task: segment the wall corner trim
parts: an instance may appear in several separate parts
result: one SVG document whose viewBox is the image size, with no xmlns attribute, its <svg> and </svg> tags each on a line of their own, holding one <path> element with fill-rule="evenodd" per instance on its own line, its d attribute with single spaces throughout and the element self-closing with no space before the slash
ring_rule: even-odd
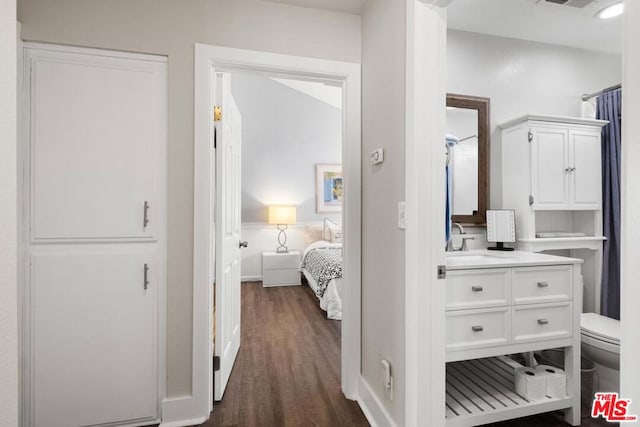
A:
<svg viewBox="0 0 640 427">
<path fill-rule="evenodd" d="M 359 393 L 357 401 L 366 418 L 372 427 L 398 427 L 389 414 L 364 378 L 360 376 Z"/>
<path fill-rule="evenodd" d="M 199 425 L 205 422 L 209 419 L 209 414 L 202 415 L 197 409 L 193 396 L 181 396 L 179 397 L 163 399 L 162 406 L 162 421 L 158 427 L 184 427 L 188 426 Z"/>
</svg>

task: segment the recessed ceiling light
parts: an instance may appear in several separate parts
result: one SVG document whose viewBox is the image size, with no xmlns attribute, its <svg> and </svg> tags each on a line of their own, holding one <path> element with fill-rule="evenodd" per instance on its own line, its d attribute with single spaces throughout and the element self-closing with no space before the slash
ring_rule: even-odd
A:
<svg viewBox="0 0 640 427">
<path fill-rule="evenodd" d="M 624 9 L 624 2 L 619 2 L 608 6 L 598 12 L 595 16 L 600 19 L 608 19 L 613 18 L 619 16 L 623 13 Z"/>
</svg>

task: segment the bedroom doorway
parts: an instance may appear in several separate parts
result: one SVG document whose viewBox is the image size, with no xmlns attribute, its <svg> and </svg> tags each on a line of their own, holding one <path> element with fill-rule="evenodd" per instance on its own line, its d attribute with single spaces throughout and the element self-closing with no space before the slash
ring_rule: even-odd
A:
<svg viewBox="0 0 640 427">
<path fill-rule="evenodd" d="M 344 187 L 340 176 L 330 180 L 334 190 L 342 189 L 344 193 L 342 214 L 336 212 L 337 222 L 342 224 L 344 230 L 343 257 L 342 323 L 340 368 L 341 388 L 346 398 L 357 400 L 360 374 L 360 147 L 360 65 L 202 45 L 196 45 L 196 109 L 195 143 L 194 294 L 194 398 L 211 408 L 213 385 L 211 381 L 213 369 L 213 290 L 214 276 L 217 271 L 231 271 L 226 263 L 218 264 L 223 256 L 213 238 L 214 228 L 219 222 L 215 201 L 218 190 L 215 179 L 221 176 L 215 165 L 216 151 L 211 150 L 215 135 L 222 136 L 210 120 L 222 86 L 218 84 L 221 75 L 260 77 L 282 87 L 283 81 L 307 83 L 314 82 L 341 89 L 339 103 L 342 108 L 339 114 L 341 121 L 338 132 L 343 143 L 340 149 Z M 216 304 L 215 334 L 229 326 L 228 315 L 236 309 Z M 301 236 L 313 233 L 305 223 L 287 229 L 288 246 L 299 245 Z M 271 201 L 263 201 L 260 209 L 267 216 Z M 306 236 L 299 247 L 301 258 L 305 247 L 311 236 Z M 218 351 L 233 348 L 225 339 Z M 196 319 L 208 319 L 206 332 Z M 330 234 L 322 225 L 317 231 L 320 236 Z M 283 153 L 273 149 L 273 158 L 277 160 Z M 236 246 L 249 238 L 237 236 Z M 279 243 L 274 239 L 270 243 L 274 252 Z M 315 191 L 311 190 L 311 198 L 315 209 Z M 273 204 L 286 202 L 291 207 L 291 202 L 274 200 Z M 232 366 L 227 366 L 226 371 L 230 373 Z M 313 170 L 313 182 L 317 171 Z M 216 287 L 223 284 L 217 281 Z M 249 249 L 253 246 L 249 240 Z"/>
</svg>

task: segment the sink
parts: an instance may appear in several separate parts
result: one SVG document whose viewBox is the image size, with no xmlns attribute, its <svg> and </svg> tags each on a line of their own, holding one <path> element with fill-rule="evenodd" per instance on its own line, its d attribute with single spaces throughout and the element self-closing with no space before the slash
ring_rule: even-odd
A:
<svg viewBox="0 0 640 427">
<path fill-rule="evenodd" d="M 446 263 L 450 266 L 469 266 L 488 265 L 502 263 L 506 260 L 516 258 L 511 254 L 490 252 L 485 250 L 475 250 L 473 251 L 447 252 L 446 255 Z"/>
</svg>

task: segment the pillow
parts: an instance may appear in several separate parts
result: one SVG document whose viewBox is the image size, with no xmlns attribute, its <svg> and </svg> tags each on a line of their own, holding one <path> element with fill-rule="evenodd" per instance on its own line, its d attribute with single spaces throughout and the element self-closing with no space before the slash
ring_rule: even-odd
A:
<svg viewBox="0 0 640 427">
<path fill-rule="evenodd" d="M 339 227 L 332 227 L 330 228 L 329 229 L 329 241 L 332 243 L 342 243 L 343 241 L 343 233 L 341 228 Z"/>
<path fill-rule="evenodd" d="M 323 240 L 323 230 L 322 226 L 318 225 L 306 225 L 304 228 L 305 245 L 308 245 L 314 242 L 318 241 Z"/>
</svg>

